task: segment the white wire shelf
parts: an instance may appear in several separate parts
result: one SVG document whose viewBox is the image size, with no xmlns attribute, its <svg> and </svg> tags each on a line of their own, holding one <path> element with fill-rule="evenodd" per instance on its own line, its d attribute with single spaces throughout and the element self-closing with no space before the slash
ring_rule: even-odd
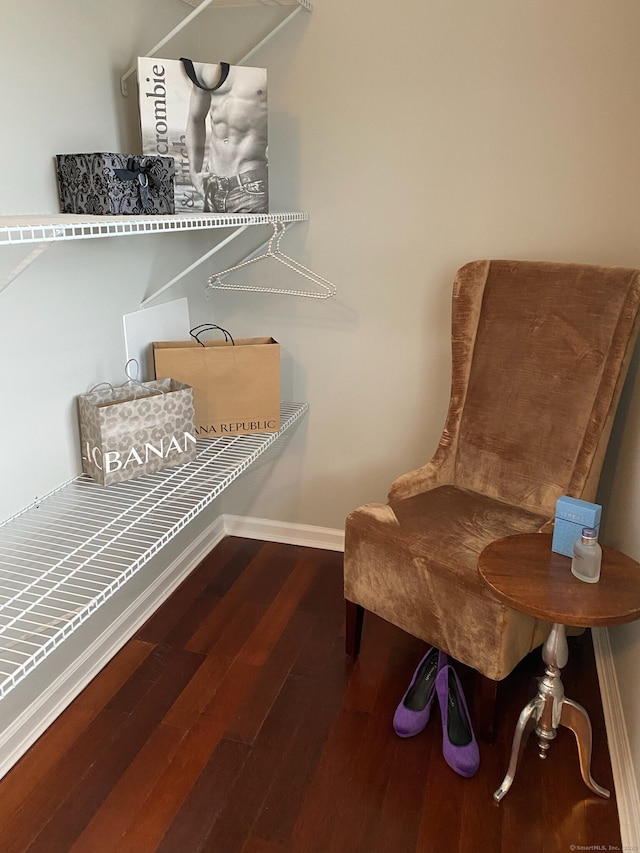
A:
<svg viewBox="0 0 640 853">
<path fill-rule="evenodd" d="M 280 437 L 308 411 L 308 404 L 282 403 L 282 428 L 276 433 L 230 436 L 198 441 L 197 459 L 180 467 L 105 488 L 84 475 L 69 482 L 0 525 L 0 698 L 5 696 L 101 606 Z"/>
<path fill-rule="evenodd" d="M 144 234 L 150 234 L 268 224 L 276 222 L 294 222 L 308 220 L 308 214 L 301 212 L 281 212 L 258 214 L 229 214 L 219 213 L 131 216 L 106 216 L 75 214 L 56 214 L 0 216 L 0 246 L 10 245 Z"/>
<path fill-rule="evenodd" d="M 309 10 L 312 8 L 309 0 L 211 0 L 211 8 L 246 6 L 295 6 L 299 5 Z M 204 0 L 183 0 L 183 2 L 192 7 L 199 7 Z"/>
</svg>

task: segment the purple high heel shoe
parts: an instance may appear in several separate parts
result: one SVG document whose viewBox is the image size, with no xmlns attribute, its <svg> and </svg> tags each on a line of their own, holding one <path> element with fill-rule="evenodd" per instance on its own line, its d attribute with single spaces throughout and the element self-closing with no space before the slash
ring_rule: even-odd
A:
<svg viewBox="0 0 640 853">
<path fill-rule="evenodd" d="M 436 689 L 441 712 L 443 736 L 443 755 L 447 763 L 455 772 L 464 777 L 472 777 L 479 769 L 479 749 L 472 727 L 464 694 L 456 672 L 451 665 L 447 665 L 440 670 L 436 679 Z"/>
<path fill-rule="evenodd" d="M 393 721 L 393 729 L 399 737 L 411 737 L 422 731 L 428 723 L 433 702 L 436 695 L 436 679 L 438 674 L 447 662 L 447 655 L 432 646 L 427 652 L 416 669 L 409 687 L 395 711 Z"/>
</svg>

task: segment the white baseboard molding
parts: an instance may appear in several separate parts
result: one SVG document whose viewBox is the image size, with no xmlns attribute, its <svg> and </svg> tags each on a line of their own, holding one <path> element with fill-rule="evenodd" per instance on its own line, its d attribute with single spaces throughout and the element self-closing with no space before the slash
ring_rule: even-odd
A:
<svg viewBox="0 0 640 853">
<path fill-rule="evenodd" d="M 242 537 L 318 548 L 326 550 L 344 551 L 344 530 L 307 525 L 225 514 L 223 518 L 225 534 Z"/>
<path fill-rule="evenodd" d="M 624 717 L 620 691 L 607 629 L 592 629 L 593 642 L 610 753 L 621 830 L 622 850 L 640 850 L 640 798 L 636 773 L 633 764 L 633 758 Z"/>
</svg>

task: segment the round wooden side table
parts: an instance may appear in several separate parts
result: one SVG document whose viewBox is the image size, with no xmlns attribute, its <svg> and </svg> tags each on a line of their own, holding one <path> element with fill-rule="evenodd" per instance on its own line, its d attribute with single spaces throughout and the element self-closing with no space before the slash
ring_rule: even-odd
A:
<svg viewBox="0 0 640 853">
<path fill-rule="evenodd" d="M 542 651 L 542 658 L 546 665 L 545 674 L 539 681 L 537 696 L 528 703 L 520 714 L 514 735 L 509 764 L 505 778 L 493 796 L 499 803 L 513 783 L 519 760 L 529 735 L 534 728 L 539 742 L 539 756 L 544 759 L 560 725 L 571 729 L 576 737 L 581 774 L 588 788 L 602 797 L 610 797 L 610 792 L 596 783 L 591 776 L 592 731 L 589 716 L 582 706 L 565 696 L 560 674 L 569 659 L 565 626 L 589 627 L 610 626 L 640 619 L 640 563 L 612 548 L 602 545 L 602 566 L 600 582 L 593 584 L 584 583 L 571 575 L 571 559 L 551 551 L 551 535 L 533 533 L 512 535 L 493 542 L 482 551 L 478 563 L 479 573 L 500 600 L 519 611 L 552 623 L 552 627 Z"/>
</svg>

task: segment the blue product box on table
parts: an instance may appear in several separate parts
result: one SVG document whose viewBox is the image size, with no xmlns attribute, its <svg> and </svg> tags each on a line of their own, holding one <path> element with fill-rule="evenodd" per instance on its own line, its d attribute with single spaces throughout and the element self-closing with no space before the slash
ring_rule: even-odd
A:
<svg viewBox="0 0 640 853">
<path fill-rule="evenodd" d="M 573 547 L 576 540 L 580 539 L 584 527 L 594 528 L 599 533 L 602 507 L 597 504 L 566 496 L 562 496 L 557 501 L 552 543 L 552 551 L 569 557 L 573 556 Z"/>
</svg>

